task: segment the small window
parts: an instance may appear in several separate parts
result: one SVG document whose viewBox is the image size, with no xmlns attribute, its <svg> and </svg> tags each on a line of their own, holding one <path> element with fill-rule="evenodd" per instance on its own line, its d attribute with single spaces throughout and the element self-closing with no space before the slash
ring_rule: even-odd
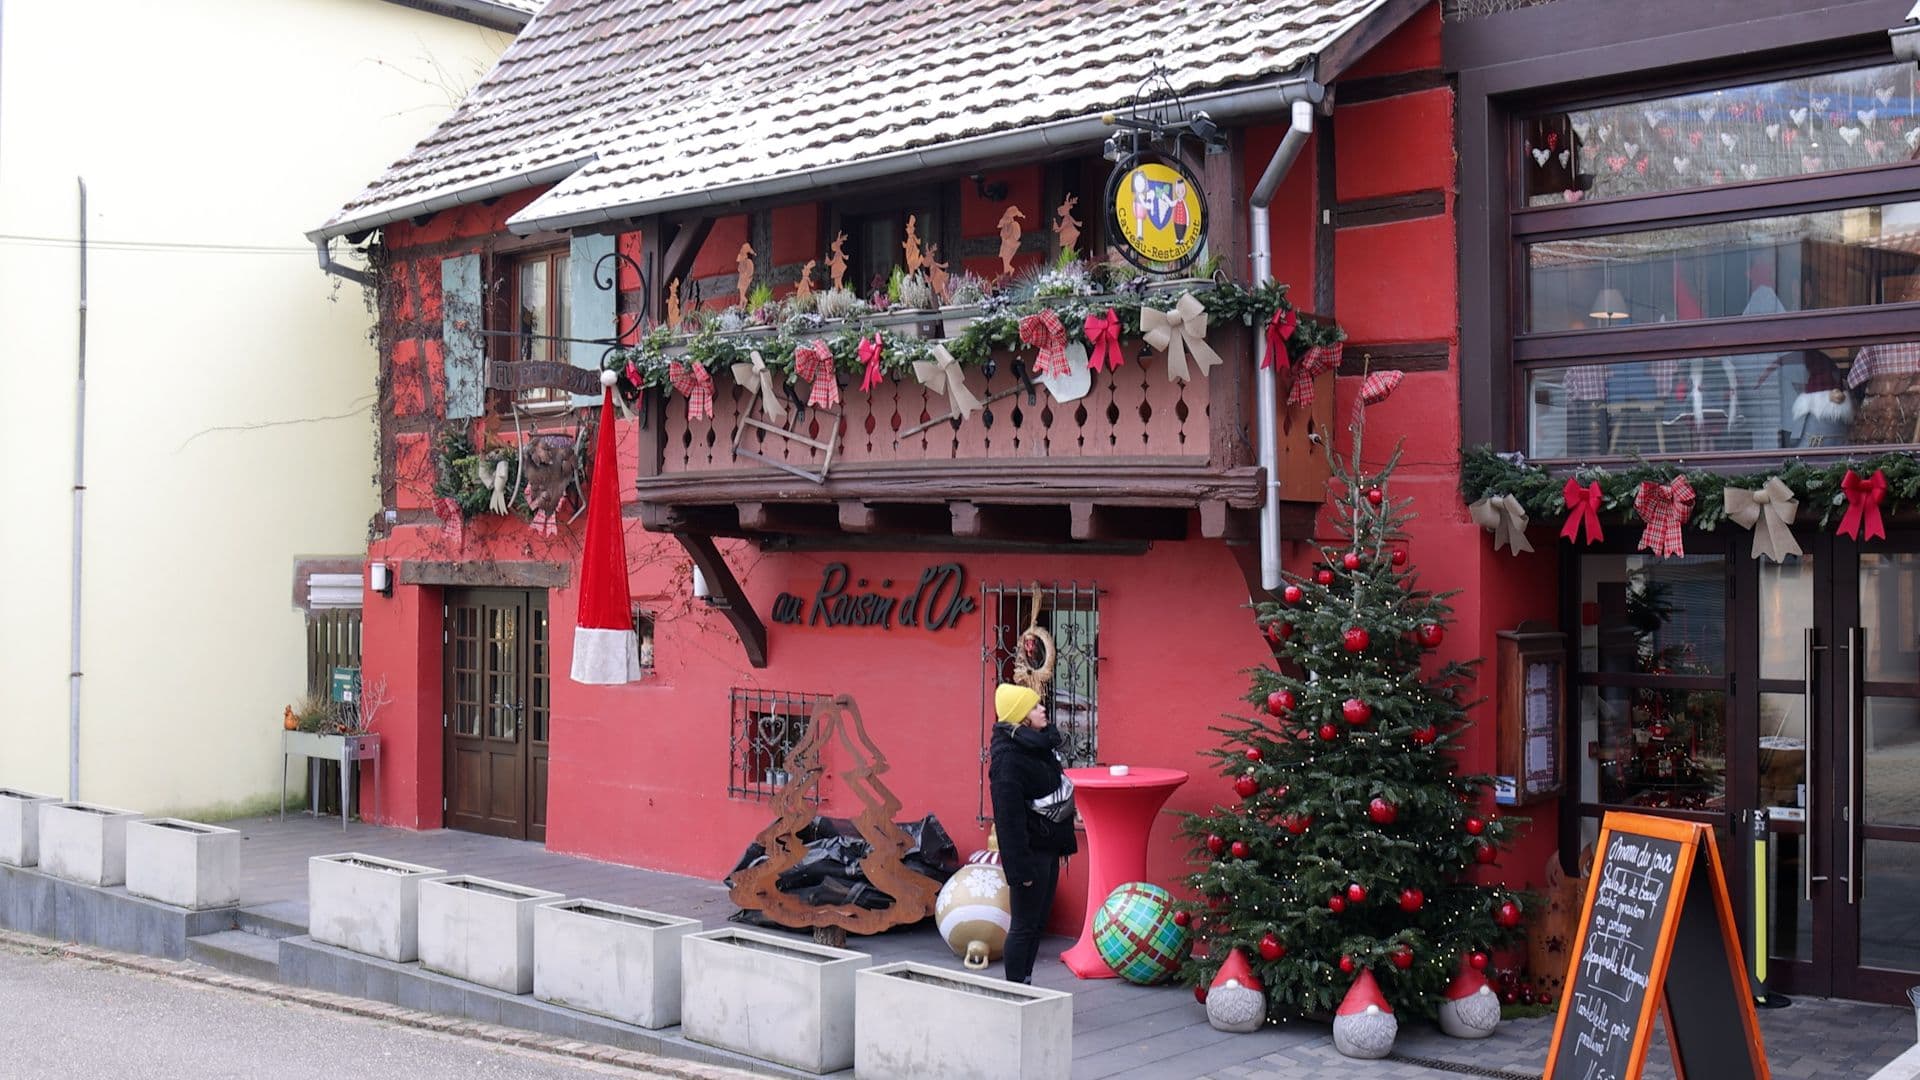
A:
<svg viewBox="0 0 1920 1080">
<path fill-rule="evenodd" d="M 986 752 L 994 721 L 991 705 L 994 688 L 1000 683 L 1014 681 L 1024 651 L 1026 668 L 1037 669 L 1045 664 L 1044 648 L 1036 636 L 1025 633 L 1031 625 L 1045 631 L 1054 643 L 1053 676 L 1042 699 L 1050 719 L 1063 733 L 1062 755 L 1068 768 L 1095 765 L 1099 757 L 1098 646 L 1101 592 L 1097 583 L 1057 582 L 1049 584 L 1007 581 L 982 585 L 983 671 L 981 814 L 987 816 L 985 780 Z"/>
<path fill-rule="evenodd" d="M 653 674 L 655 654 L 654 635 L 655 624 L 652 614 L 636 607 L 633 612 L 633 626 L 637 641 L 637 659 L 643 677 Z"/>
<path fill-rule="evenodd" d="M 570 294 L 567 249 L 563 247 L 515 256 L 506 263 L 502 281 L 503 327 L 511 336 L 496 338 L 496 361 L 568 363 L 567 343 L 562 340 L 568 333 Z M 537 387 L 516 391 L 515 404 L 532 405 L 567 402 L 571 399 L 565 390 Z"/>
<path fill-rule="evenodd" d="M 815 708 L 827 699 L 827 695 L 734 688 L 730 690 L 730 771 L 729 794 L 751 798 L 771 798 L 788 783 L 791 773 L 787 757 L 805 736 Z M 807 797 L 817 805 L 821 800 L 825 774 Z"/>
</svg>

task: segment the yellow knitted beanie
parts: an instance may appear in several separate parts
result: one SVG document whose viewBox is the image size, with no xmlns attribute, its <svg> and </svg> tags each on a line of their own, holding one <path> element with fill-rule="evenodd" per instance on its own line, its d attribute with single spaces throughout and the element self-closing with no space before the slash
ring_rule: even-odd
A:
<svg viewBox="0 0 1920 1080">
<path fill-rule="evenodd" d="M 996 689 L 994 701 L 998 722 L 1018 726 L 1040 701 L 1039 695 L 1030 688 L 1014 684 L 1001 683 Z"/>
</svg>

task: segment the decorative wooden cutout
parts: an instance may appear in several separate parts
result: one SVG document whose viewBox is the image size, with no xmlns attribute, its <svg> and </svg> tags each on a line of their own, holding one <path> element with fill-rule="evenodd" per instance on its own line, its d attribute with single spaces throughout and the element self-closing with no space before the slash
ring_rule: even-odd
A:
<svg viewBox="0 0 1920 1080">
<path fill-rule="evenodd" d="M 800 743 L 789 753 L 784 768 L 791 778 L 774 798 L 775 820 L 756 838 L 768 855 L 765 861 L 734 874 L 729 898 L 741 908 L 758 911 L 778 924 L 792 928 L 827 927 L 865 935 L 921 921 L 932 914 L 940 885 L 903 864 L 913 841 L 894 821 L 902 805 L 879 778 L 889 769 L 885 756 L 868 736 L 853 697 L 842 694 L 819 704 Z M 838 774 L 864 805 L 854 824 L 872 850 L 861 862 L 862 875 L 877 889 L 894 898 L 891 907 L 875 910 L 852 905 L 811 905 L 777 889 L 778 878 L 807 854 L 798 834 L 811 823 L 815 809 L 809 798 L 822 777 L 821 749 L 836 740 L 852 765 Z"/>
<path fill-rule="evenodd" d="M 831 244 L 827 261 L 831 272 L 832 286 L 835 290 L 844 288 L 844 278 L 848 263 L 844 247 L 847 238 L 845 232 L 839 232 Z"/>
<path fill-rule="evenodd" d="M 844 422 L 842 411 L 814 405 L 811 410 L 797 409 L 790 410 L 786 424 L 776 424 L 758 418 L 755 414 L 761 400 L 756 396 L 753 403 L 743 410 L 735 431 L 732 447 L 733 455 L 758 461 L 817 484 L 824 484 L 832 467 Z M 788 439 L 823 452 L 824 456 L 819 472 L 815 473 L 792 464 L 743 447 L 745 433 L 749 427 L 765 432 L 771 437 Z M 792 429 L 792 425 L 803 420 L 808 414 L 832 417 L 832 426 L 824 440 L 812 438 Z"/>
<path fill-rule="evenodd" d="M 951 294 L 951 286 L 947 272 L 948 263 L 939 260 L 939 246 L 935 244 L 928 247 L 924 261 L 932 288 L 938 301 L 944 305 L 949 299 Z"/>
<path fill-rule="evenodd" d="M 682 315 L 680 295 L 680 279 L 676 278 L 670 282 L 666 302 L 666 324 L 676 332 L 680 329 Z"/>
<path fill-rule="evenodd" d="M 1000 218 L 997 226 L 1000 238 L 999 256 L 1003 265 L 1003 273 L 1009 275 L 1014 272 L 1013 259 L 1019 250 L 1022 234 L 1018 221 L 1025 218 L 1023 212 L 1016 206 L 1009 206 Z"/>
<path fill-rule="evenodd" d="M 1068 194 L 1055 212 L 1056 219 L 1052 229 L 1057 237 L 1060 250 L 1077 254 L 1077 244 L 1081 229 L 1081 223 L 1071 215 L 1078 201 L 1077 195 Z"/>
<path fill-rule="evenodd" d="M 807 305 L 813 295 L 812 276 L 816 264 L 816 260 L 809 259 L 801 269 L 794 296 L 795 302 L 803 307 Z"/>
<path fill-rule="evenodd" d="M 748 301 L 754 276 L 754 265 L 753 260 L 756 254 L 750 243 L 743 242 L 736 257 L 737 283 L 740 301 L 743 307 Z"/>
<path fill-rule="evenodd" d="M 902 245 L 905 257 L 906 273 L 910 275 L 919 271 L 925 261 L 917 231 L 916 215 L 909 214 L 905 227 L 905 238 Z"/>
</svg>

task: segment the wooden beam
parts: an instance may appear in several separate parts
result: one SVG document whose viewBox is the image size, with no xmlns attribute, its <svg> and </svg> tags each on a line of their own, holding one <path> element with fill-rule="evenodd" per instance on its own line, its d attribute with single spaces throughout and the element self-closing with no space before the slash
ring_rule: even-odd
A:
<svg viewBox="0 0 1920 1080">
<path fill-rule="evenodd" d="M 1090 501 L 1069 502 L 1069 536 L 1076 541 L 1110 541 L 1127 540 L 1148 541 L 1185 539 L 1187 534 L 1187 511 L 1183 508 L 1116 507 L 1100 505 Z"/>
<path fill-rule="evenodd" d="M 1385 0 L 1371 12 L 1352 25 L 1340 36 L 1320 50 L 1314 66 L 1315 75 L 1321 83 L 1331 84 L 1412 17 L 1428 6 L 1428 0 Z"/>
<path fill-rule="evenodd" d="M 1252 356 L 1247 329 L 1236 321 L 1232 325 L 1210 327 L 1209 336 L 1221 355 L 1235 358 L 1214 371 L 1207 380 L 1208 424 L 1208 458 L 1218 469 L 1252 464 L 1255 455 L 1250 428 L 1252 420 L 1252 366 L 1237 359 Z M 1245 177 L 1244 130 L 1234 129 L 1228 133 L 1225 150 L 1207 153 L 1202 163 L 1202 183 L 1207 195 L 1207 207 L 1212 220 L 1208 228 L 1208 246 L 1235 280 L 1246 280 L 1250 272 L 1250 234 Z"/>
<path fill-rule="evenodd" d="M 1445 74 L 1438 67 L 1360 79 L 1341 81 L 1336 88 L 1338 105 L 1345 106 L 1445 88 L 1448 84 Z"/>
<path fill-rule="evenodd" d="M 947 533 L 950 527 L 950 514 L 942 504 L 884 504 L 859 500 L 842 500 L 837 503 L 839 526 L 845 532 L 859 534 L 890 533 Z"/>
<path fill-rule="evenodd" d="M 1359 376 L 1369 369 L 1395 369 L 1408 372 L 1448 370 L 1450 355 L 1450 344 L 1446 341 L 1373 344 L 1348 342 L 1337 374 L 1345 376 Z"/>
<path fill-rule="evenodd" d="M 569 563 L 504 561 L 496 562 L 453 562 L 418 560 L 403 560 L 399 566 L 399 583 L 403 585 L 534 588 L 565 588 L 571 581 L 571 567 Z"/>
<path fill-rule="evenodd" d="M 952 503 L 950 511 L 953 535 L 964 538 L 1001 541 L 1056 542 L 1070 539 L 1069 516 L 1066 507 L 1049 505 L 1027 506 L 989 506 L 964 501 Z"/>
<path fill-rule="evenodd" d="M 820 532 L 839 532 L 839 527 L 834 506 L 819 503 L 746 501 L 738 504 L 738 520 L 741 529 L 749 533 Z"/>
<path fill-rule="evenodd" d="M 1382 197 L 1351 200 L 1337 204 L 1334 210 L 1334 224 L 1336 228 L 1351 228 L 1389 224 L 1443 215 L 1446 207 L 1445 192 L 1439 189 L 1427 189 Z"/>
<path fill-rule="evenodd" d="M 667 286 L 670 281 L 678 279 L 682 282 L 682 295 L 685 296 L 686 279 L 695 258 L 710 232 L 715 219 L 711 217 L 700 217 L 678 225 L 666 247 L 662 257 L 658 283 L 659 305 L 656 309 L 663 312 Z"/>
<path fill-rule="evenodd" d="M 1145 541 L 1099 541 L 972 539 L 937 533 L 877 533 L 869 535 L 853 534 L 767 534 L 753 538 L 761 550 L 769 552 L 904 552 L 914 554 L 948 553 L 955 554 L 1144 555 L 1152 545 Z"/>
<path fill-rule="evenodd" d="M 1219 500 L 1210 500 L 1201 504 L 1199 511 L 1202 537 L 1206 539 L 1223 539 L 1235 541 L 1258 537 L 1258 511 L 1234 508 Z"/>
<path fill-rule="evenodd" d="M 739 635 L 750 664 L 757 669 L 768 666 L 768 640 L 765 626 L 748 601 L 741 586 L 709 535 L 693 533 L 677 533 L 676 537 L 687 552 L 706 583 L 710 593 L 708 603 L 725 614 Z"/>
<path fill-rule="evenodd" d="M 1322 123 L 1315 130 L 1313 268 L 1312 296 L 1313 310 L 1332 318 L 1336 310 L 1335 269 L 1336 226 L 1334 221 L 1337 193 L 1336 124 Z"/>
</svg>

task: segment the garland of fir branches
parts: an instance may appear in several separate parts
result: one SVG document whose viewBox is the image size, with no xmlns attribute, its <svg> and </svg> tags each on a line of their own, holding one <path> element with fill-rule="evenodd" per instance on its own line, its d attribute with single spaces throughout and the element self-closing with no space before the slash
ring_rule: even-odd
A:
<svg viewBox="0 0 1920 1080">
<path fill-rule="evenodd" d="M 1726 518 L 1722 491 L 1728 487 L 1756 489 L 1776 475 L 1799 499 L 1801 520 L 1814 520 L 1825 529 L 1846 511 L 1846 500 L 1840 483 L 1850 469 L 1862 478 L 1881 470 L 1889 484 L 1882 512 L 1920 508 L 1920 456 L 1910 451 L 1890 451 L 1871 457 L 1842 460 L 1790 457 L 1770 469 L 1729 475 L 1694 466 L 1640 461 L 1616 471 L 1596 466 L 1579 466 L 1570 475 L 1583 485 L 1598 482 L 1602 490 L 1601 512 L 1633 521 L 1635 497 L 1642 482 L 1666 483 L 1683 474 L 1697 495 L 1689 527 L 1713 532 Z M 1513 495 L 1532 519 L 1564 518 L 1567 510 L 1563 490 L 1568 475 L 1497 453 L 1483 445 L 1462 453 L 1461 492 L 1468 504 L 1493 495 Z"/>
<path fill-rule="evenodd" d="M 768 369 L 783 383 L 792 382 L 795 348 L 820 339 L 828 345 L 837 372 L 857 376 L 865 370 L 858 354 L 860 342 L 878 334 L 883 342 L 882 373 L 892 379 L 911 378 L 914 361 L 932 361 L 931 345 L 942 344 L 962 367 L 986 366 L 995 350 L 1020 350 L 1019 321 L 1047 307 L 1058 313 L 1070 343 L 1088 344 L 1083 326 L 1087 316 L 1113 310 L 1122 323 L 1121 335 L 1139 337 L 1141 308 L 1172 309 L 1182 293 L 1125 291 L 1109 295 L 1036 297 L 1020 301 L 995 296 L 980 305 L 980 313 L 961 335 L 938 342 L 900 335 L 876 323 L 897 320 L 898 310 L 828 322 L 808 313 L 791 317 L 780 326 L 723 334 L 710 326 L 691 336 L 676 335 L 669 327 L 654 328 L 633 347 L 610 352 L 604 366 L 618 374 L 621 392 L 631 400 L 644 388 L 670 388 L 668 363 L 696 364 L 715 376 L 729 371 L 730 364 L 750 362 L 750 352 L 758 350 Z M 1226 282 L 1197 285 L 1192 291 L 1207 313 L 1210 326 L 1236 321 L 1262 332 L 1275 311 L 1294 311 L 1286 285 L 1271 282 L 1252 288 Z M 1297 359 L 1311 347 L 1332 345 L 1345 339 L 1345 332 L 1334 324 L 1301 317 L 1287 344 L 1290 357 Z M 928 322 L 943 318 L 942 312 L 925 312 Z"/>
<path fill-rule="evenodd" d="M 483 450 L 476 446 L 466 424 L 456 423 L 443 428 L 435 448 L 435 478 L 433 490 L 435 498 L 451 498 L 457 505 L 463 519 L 469 520 L 490 511 L 492 491 L 482 474 L 490 478 L 497 464 L 505 462 L 509 470 L 508 481 L 514 488 L 507 493 L 510 512 L 524 520 L 530 520 L 534 513 L 526 500 L 524 479 L 518 475 L 519 448 L 510 444 L 491 439 Z M 590 437 L 578 441 L 582 497 L 589 486 L 595 440 Z M 534 438 L 536 433 L 528 432 L 527 440 Z"/>
</svg>

